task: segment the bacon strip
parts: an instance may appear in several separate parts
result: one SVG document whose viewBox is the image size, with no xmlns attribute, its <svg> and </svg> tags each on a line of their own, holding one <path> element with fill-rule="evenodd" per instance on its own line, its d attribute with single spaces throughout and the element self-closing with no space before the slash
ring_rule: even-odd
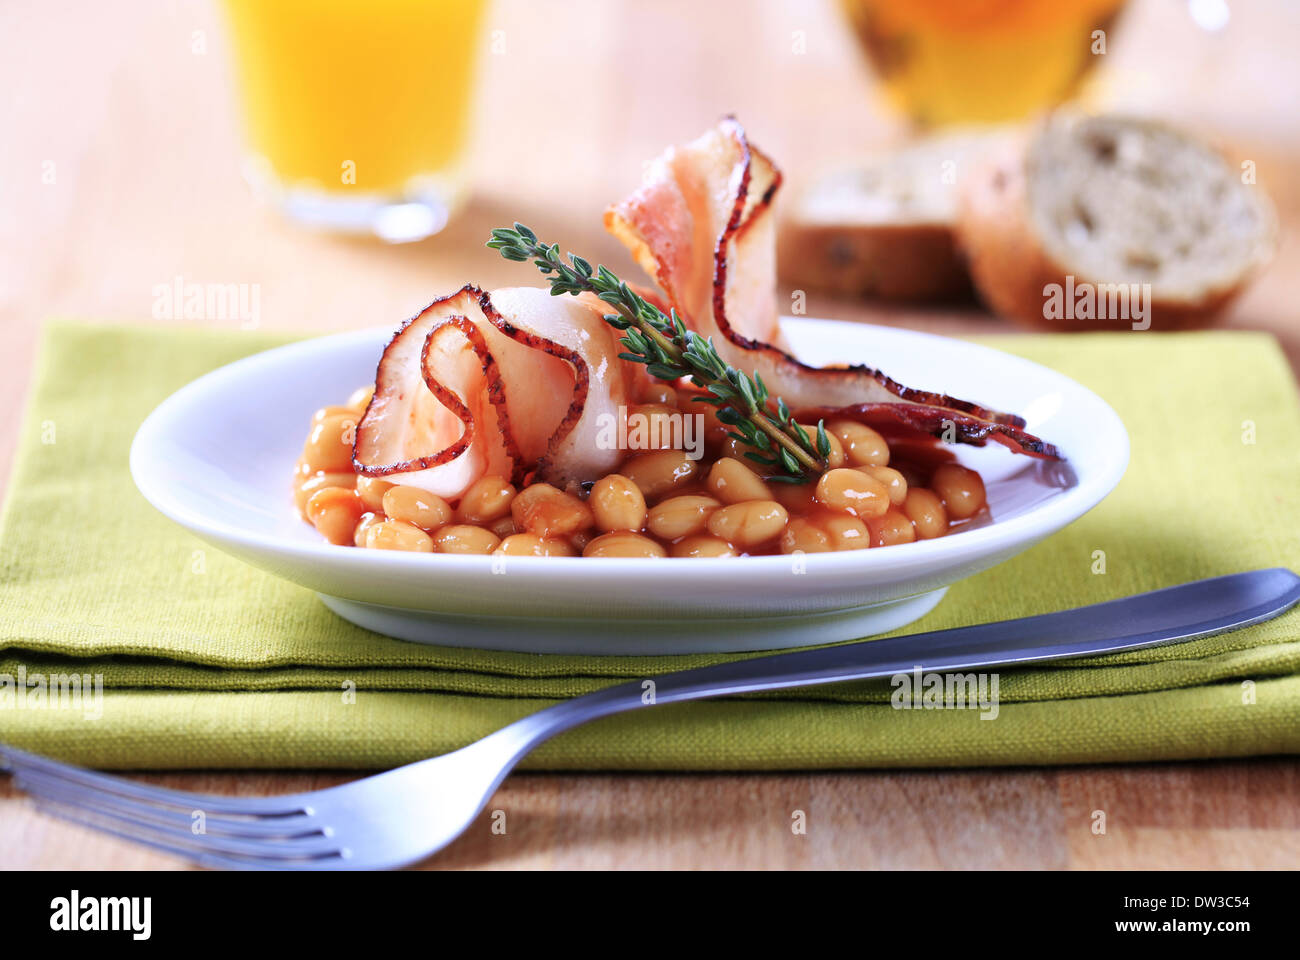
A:
<svg viewBox="0 0 1300 960">
<path fill-rule="evenodd" d="M 569 486 L 616 469 L 621 453 L 596 442 L 603 414 L 619 415 L 639 374 L 616 356 L 620 349 L 597 301 L 551 297 L 546 290 L 531 288 L 505 289 L 490 295 L 469 284 L 454 294 L 437 300 L 401 327 L 386 347 L 377 368 L 375 394 L 357 429 L 353 461 L 358 473 L 421 488 L 449 499 L 458 498 L 473 482 L 486 475 L 510 476 L 517 481 L 534 472 L 557 485 Z"/>
<path fill-rule="evenodd" d="M 644 381 L 643 367 L 621 360 L 617 332 L 602 319 L 610 309 L 594 297 L 554 297 L 546 289 L 522 287 L 498 290 L 481 298 L 485 316 L 501 332 L 536 351 L 564 358 L 571 366 L 571 401 L 560 423 L 546 435 L 545 447 L 523 466 L 536 466 L 540 476 L 559 486 L 569 486 L 594 479 L 614 471 L 622 460 L 622 451 L 598 440 L 603 423 L 613 422 L 632 401 L 637 387 Z M 515 381 L 531 400 L 550 391 L 546 379 L 522 370 Z"/>
<path fill-rule="evenodd" d="M 771 203 L 783 177 L 770 159 L 749 144 L 739 123 L 729 117 L 691 143 L 670 149 L 650 164 L 641 188 L 605 213 L 606 228 L 623 242 L 692 329 L 712 339 L 719 354 L 728 364 L 759 375 L 795 411 L 821 409 L 850 418 L 865 404 L 873 408 L 873 416 L 889 415 L 933 434 L 980 446 L 991 437 L 1017 452 L 1037 457 L 1060 458 L 1056 448 L 1024 431 L 1024 418 L 944 395 L 903 386 L 877 370 L 864 366 L 815 368 L 802 363 L 782 349 L 775 289 L 775 241 Z"/>
</svg>

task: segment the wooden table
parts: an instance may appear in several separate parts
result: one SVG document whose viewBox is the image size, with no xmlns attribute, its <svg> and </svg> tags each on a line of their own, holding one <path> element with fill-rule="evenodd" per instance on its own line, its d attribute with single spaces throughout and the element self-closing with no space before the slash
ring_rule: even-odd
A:
<svg viewBox="0 0 1300 960">
<path fill-rule="evenodd" d="M 785 169 L 794 190 L 823 167 L 900 135 L 899 124 L 877 105 L 855 50 L 825 2 L 574 1 L 562 5 L 500 0 L 488 17 L 505 50 L 484 56 L 472 203 L 445 233 L 427 242 L 398 248 L 307 234 L 255 205 L 238 174 L 238 124 L 220 10 L 206 3 L 88 5 L 54 0 L 14 0 L 0 8 L 0 87 L 5 93 L 0 156 L 0 409 L 0 478 L 7 477 L 40 323 L 54 315 L 149 322 L 155 285 L 173 281 L 260 284 L 263 326 L 324 331 L 392 322 L 469 279 L 485 287 L 532 281 L 480 247 L 489 228 L 521 217 L 570 246 L 633 274 L 625 256 L 599 227 L 603 207 L 635 184 L 644 160 L 733 111 Z M 484 820 L 435 864 L 456 867 L 1291 867 L 1300 855 L 1300 766 L 1289 758 L 1103 768 L 703 776 L 520 775 L 509 780 L 491 806 L 507 811 L 508 835 L 492 836 Z M 1235 4 L 1227 30 L 1204 35 L 1173 2 L 1136 2 L 1117 29 L 1092 95 L 1097 102 L 1159 112 L 1228 140 L 1239 156 L 1254 159 L 1283 221 L 1278 258 L 1225 319 L 1229 326 L 1271 330 L 1300 365 L 1300 309 L 1291 287 L 1300 270 L 1300 191 L 1292 176 L 1300 149 L 1294 106 L 1299 100 L 1300 15 L 1284 0 Z M 0 780 L 0 867 L 169 867 L 174 861 L 37 815 Z M 809 313 L 961 334 L 1003 331 L 1003 323 L 974 308 L 894 310 L 810 297 Z M 144 778 L 182 788 L 245 794 L 307 790 L 347 779 L 331 773 L 177 773 Z M 540 76 L 578 112 L 552 133 L 548 114 L 517 94 Z M 808 835 L 793 836 L 788 824 L 796 808 L 809 814 Z M 1106 836 L 1090 831 L 1094 809 L 1107 813 Z"/>
</svg>

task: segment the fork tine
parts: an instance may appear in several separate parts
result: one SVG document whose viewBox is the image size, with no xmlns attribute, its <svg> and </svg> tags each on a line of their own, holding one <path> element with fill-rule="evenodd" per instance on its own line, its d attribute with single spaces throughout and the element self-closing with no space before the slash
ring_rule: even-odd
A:
<svg viewBox="0 0 1300 960">
<path fill-rule="evenodd" d="M 55 798 L 69 797 L 89 808 L 115 815 L 148 821 L 154 825 L 192 833 L 194 821 L 192 815 L 104 792 L 98 788 L 28 769 L 14 771 L 15 784 L 30 793 Z M 274 818 L 266 820 L 235 819 L 204 813 L 205 834 L 212 836 L 227 836 L 249 840 L 270 839 L 299 843 L 315 837 L 328 837 L 327 829 L 314 817 Z"/>
<path fill-rule="evenodd" d="M 304 862 L 319 859 L 336 859 L 345 855 L 339 843 L 327 837 L 315 837 L 300 841 L 275 839 L 247 839 L 207 834 L 195 835 L 189 830 L 149 822 L 130 815 L 98 808 L 84 798 L 48 792 L 39 785 L 26 788 L 40 807 L 58 807 L 61 811 L 75 815 L 87 825 L 142 839 L 148 838 L 193 858 L 216 856 L 254 861 L 259 864 Z"/>
<path fill-rule="evenodd" d="M 229 817 L 197 807 L 185 810 L 162 807 L 150 801 L 108 792 L 93 783 L 85 783 L 82 779 L 65 777 L 58 771 L 39 770 L 19 764 L 13 771 L 14 782 L 31 793 L 29 783 L 40 783 L 47 792 L 59 791 L 95 800 L 95 807 L 114 810 L 188 831 L 194 824 L 194 812 L 202 813 L 208 833 L 253 838 L 259 836 L 292 839 L 325 833 L 321 823 L 313 814 L 285 817 L 270 817 L 259 820 L 249 817 Z M 202 797 L 196 793 L 195 801 Z"/>
<path fill-rule="evenodd" d="M 0 755 L 14 774 L 23 769 L 32 769 L 119 795 L 157 804 L 169 805 L 185 810 L 202 809 L 206 812 L 249 817 L 286 817 L 310 813 L 308 806 L 295 796 L 238 798 L 182 791 L 142 784 L 125 778 L 101 773 L 5 746 L 0 744 Z"/>
<path fill-rule="evenodd" d="M 272 870 L 339 869 L 354 865 L 345 861 L 336 864 L 332 861 L 296 861 L 227 856 L 188 847 L 149 832 L 132 829 L 129 825 L 107 822 L 81 809 L 52 801 L 42 800 L 37 802 L 37 809 L 46 814 L 164 852 L 204 867 L 234 870 Z"/>
</svg>

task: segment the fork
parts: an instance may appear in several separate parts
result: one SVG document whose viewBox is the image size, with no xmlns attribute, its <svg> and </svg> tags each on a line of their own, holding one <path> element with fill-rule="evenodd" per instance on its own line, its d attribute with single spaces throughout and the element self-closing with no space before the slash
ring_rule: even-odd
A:
<svg viewBox="0 0 1300 960">
<path fill-rule="evenodd" d="M 940 672 L 1004 666 L 1137 649 L 1192 639 L 1253 624 L 1279 615 L 1300 600 L 1300 577 L 1282 567 L 1203 580 L 1062 612 L 974 626 L 757 657 L 622 683 L 540 710 L 456 751 L 324 790 L 273 797 L 243 798 L 169 790 L 59 762 L 0 744 L 0 765 L 43 811 L 212 867 L 243 869 L 382 869 L 412 864 L 442 849 L 468 828 L 518 761 L 541 742 L 588 721 L 641 707 L 735 694 L 898 675 L 915 671 Z"/>
</svg>

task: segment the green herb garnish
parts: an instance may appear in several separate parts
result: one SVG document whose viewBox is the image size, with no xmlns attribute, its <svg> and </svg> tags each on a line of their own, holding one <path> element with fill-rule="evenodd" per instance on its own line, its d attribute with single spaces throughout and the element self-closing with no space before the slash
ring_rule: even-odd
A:
<svg viewBox="0 0 1300 960">
<path fill-rule="evenodd" d="M 822 420 L 818 423 L 815 439 L 791 418 L 790 409 L 781 398 L 771 399 L 760 375 L 751 376 L 721 361 L 712 341 L 687 329 L 675 310 L 668 315 L 636 293 L 603 265 L 593 268 L 587 260 L 570 253 L 566 264 L 557 245 L 541 243 L 530 228 L 516 222 L 513 228 L 496 228 L 487 244 L 509 260 L 526 263 L 530 259 L 549 280 L 552 295 L 592 293 L 618 311 L 603 318 L 623 333 L 621 359 L 646 365 L 648 372 L 659 380 L 675 381 L 685 376 L 708 393 L 693 399 L 715 406 L 719 420 L 733 428 L 732 438 L 755 449 L 744 456 L 778 472 L 765 480 L 802 484 L 824 472 L 831 448 Z"/>
</svg>

